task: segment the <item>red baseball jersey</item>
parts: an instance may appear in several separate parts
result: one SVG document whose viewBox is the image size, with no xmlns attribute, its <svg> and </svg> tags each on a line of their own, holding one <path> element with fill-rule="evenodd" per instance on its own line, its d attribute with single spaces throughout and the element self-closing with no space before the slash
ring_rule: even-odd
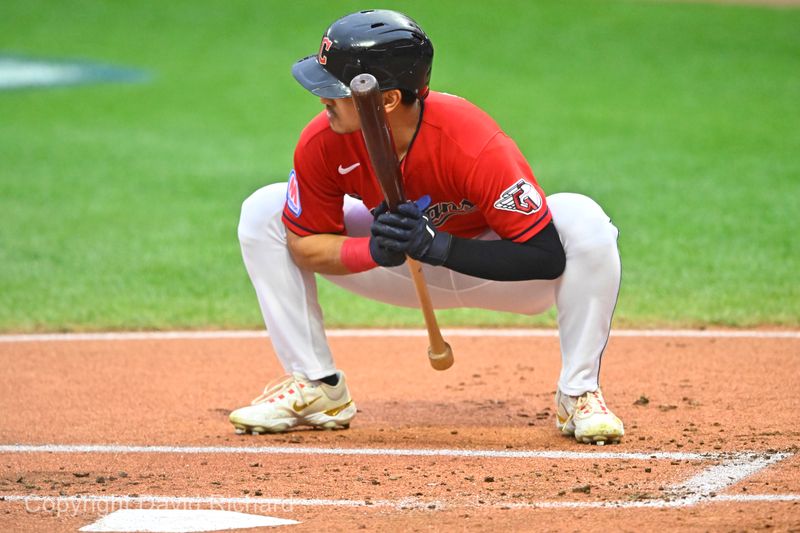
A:
<svg viewBox="0 0 800 533">
<path fill-rule="evenodd" d="M 543 192 L 525 159 L 516 145 L 487 114 L 463 98 L 432 91 L 424 102 L 420 126 L 401 167 L 406 195 L 410 200 L 429 195 L 432 201 L 425 214 L 437 228 L 460 237 L 472 238 L 490 228 L 502 238 L 518 242 L 526 242 L 552 220 Z M 324 111 L 313 119 L 303 131 L 295 151 L 294 168 L 290 175 L 283 221 L 288 229 L 301 236 L 323 233 L 344 234 L 343 197 L 349 195 L 360 198 L 370 210 L 384 200 L 379 185 L 372 171 L 367 150 L 360 130 L 346 135 L 331 131 Z"/>
</svg>

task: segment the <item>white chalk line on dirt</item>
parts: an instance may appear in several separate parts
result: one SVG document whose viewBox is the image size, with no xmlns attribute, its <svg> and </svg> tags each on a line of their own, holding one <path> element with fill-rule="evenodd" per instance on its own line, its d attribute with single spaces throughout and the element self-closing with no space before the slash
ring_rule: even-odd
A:
<svg viewBox="0 0 800 533">
<path fill-rule="evenodd" d="M 142 332 L 53 333 L 0 335 L 0 343 L 64 341 L 118 341 L 141 340 L 181 340 L 248 339 L 269 338 L 267 331 L 146 331 Z M 730 330 L 673 330 L 656 329 L 652 330 L 612 330 L 611 337 L 651 338 L 656 337 L 693 338 L 746 338 L 769 339 L 800 339 L 800 331 Z M 448 337 L 492 337 L 505 338 L 528 337 L 558 337 L 557 329 L 459 329 L 443 329 L 443 334 Z M 427 337 L 427 331 L 419 329 L 334 329 L 326 331 L 327 337 L 338 338 L 409 337 Z"/>
<path fill-rule="evenodd" d="M 792 454 L 776 453 L 767 455 L 748 455 L 742 454 L 737 457 L 726 460 L 717 465 L 713 465 L 684 482 L 672 488 L 670 492 L 677 495 L 690 495 L 711 496 L 775 463 L 787 458 Z"/>
<path fill-rule="evenodd" d="M 731 458 L 742 459 L 749 455 L 741 451 L 734 454 L 718 453 L 663 452 L 611 452 L 601 451 L 583 452 L 548 450 L 506 450 L 474 449 L 354 448 L 332 448 L 269 446 L 229 446 L 169 446 L 147 445 L 138 446 L 78 444 L 74 445 L 39 445 L 9 444 L 0 446 L 0 453 L 16 454 L 23 453 L 66 453 L 153 454 L 240 454 L 279 455 L 283 454 L 316 455 L 397 456 L 428 457 L 432 456 L 457 457 L 527 459 L 626 460 L 678 460 L 699 461 Z"/>
<path fill-rule="evenodd" d="M 527 502 L 499 501 L 490 503 L 452 502 L 414 498 L 406 498 L 394 500 L 371 500 L 281 498 L 259 497 L 194 497 L 141 495 L 137 496 L 103 495 L 84 494 L 79 496 L 48 496 L 17 494 L 0 495 L 0 502 L 23 502 L 30 513 L 56 511 L 60 513 L 99 512 L 104 513 L 120 509 L 191 509 L 206 506 L 216 509 L 244 512 L 251 511 L 274 512 L 278 510 L 289 511 L 294 507 L 389 507 L 401 510 L 419 509 L 440 510 L 450 508 L 485 507 L 519 509 L 532 508 L 652 508 L 688 507 L 700 503 L 747 502 L 791 502 L 800 501 L 800 494 L 722 495 L 711 497 L 693 497 L 668 500 L 660 499 L 637 501 L 531 501 Z"/>
<path fill-rule="evenodd" d="M 2 445 L 0 453 L 204 453 L 219 454 L 242 453 L 276 454 L 442 456 L 503 458 L 649 460 L 657 459 L 701 460 L 715 460 L 720 461 L 683 482 L 672 486 L 665 492 L 665 497 L 632 501 L 564 501 L 496 502 L 489 505 L 494 507 L 521 508 L 658 508 L 683 507 L 712 502 L 768 502 L 800 500 L 800 495 L 791 494 L 775 495 L 717 495 L 722 491 L 777 462 L 790 457 L 790 453 L 772 453 L 740 452 L 729 454 L 712 454 L 669 452 L 643 453 L 619 452 L 519 451 L 435 449 L 336 448 L 330 449 L 303 447 L 210 447 L 83 445 Z M 89 495 L 52 497 L 32 495 L 6 495 L 0 497 L 7 501 L 24 501 L 28 510 L 31 502 L 50 502 L 61 511 L 61 504 L 95 502 L 104 502 L 119 506 L 144 505 L 223 505 L 322 506 L 345 507 L 378 506 L 406 509 L 417 508 L 436 509 L 470 506 L 453 502 L 429 501 L 411 498 L 396 500 L 369 500 L 278 498 L 251 498 Z"/>
<path fill-rule="evenodd" d="M 734 485 L 740 481 L 770 466 L 791 456 L 789 453 L 776 453 L 774 454 L 740 454 L 736 457 L 721 461 L 719 464 L 712 465 L 683 482 L 672 486 L 667 491 L 667 501 L 672 496 L 688 500 L 696 500 L 696 503 L 707 501 L 718 493 Z"/>
<path fill-rule="evenodd" d="M 791 502 L 800 501 L 800 494 L 781 494 L 741 495 L 695 496 L 672 499 L 660 499 L 629 501 L 622 500 L 618 501 L 552 501 L 530 502 L 513 502 L 494 505 L 497 507 L 522 508 L 664 508 L 687 507 L 703 503 L 717 503 L 732 502 L 743 503 L 772 502 Z"/>
</svg>

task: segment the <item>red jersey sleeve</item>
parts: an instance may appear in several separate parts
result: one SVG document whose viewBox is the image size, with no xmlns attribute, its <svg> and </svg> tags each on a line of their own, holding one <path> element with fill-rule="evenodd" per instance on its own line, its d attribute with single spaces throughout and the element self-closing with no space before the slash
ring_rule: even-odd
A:
<svg viewBox="0 0 800 533">
<path fill-rule="evenodd" d="M 552 219 L 543 191 L 537 182 L 527 162 L 514 142 L 501 132 L 493 136 L 475 160 L 467 181 L 468 189 L 467 193 L 482 213 L 490 228 L 502 238 L 516 242 L 525 242 L 542 230 Z"/>
<path fill-rule="evenodd" d="M 326 160 L 322 143 L 317 136 L 307 141 L 305 131 L 294 153 L 294 168 L 290 173 L 287 190 L 287 196 L 282 217 L 287 229 L 301 236 L 324 233 L 340 234 L 344 233 L 343 200 L 344 193 L 340 189 L 339 185 L 325 165 Z"/>
</svg>

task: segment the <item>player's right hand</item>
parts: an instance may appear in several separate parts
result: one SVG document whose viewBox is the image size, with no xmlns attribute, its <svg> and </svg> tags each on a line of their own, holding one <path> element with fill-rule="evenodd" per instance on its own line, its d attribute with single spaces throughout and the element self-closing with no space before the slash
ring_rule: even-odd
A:
<svg viewBox="0 0 800 533">
<path fill-rule="evenodd" d="M 369 243 L 369 247 L 372 258 L 378 265 L 385 267 L 391 267 L 398 266 L 404 263 L 406 259 L 406 254 L 402 252 L 388 249 L 381 245 L 380 239 L 375 232 L 372 232 Z M 379 216 L 389 211 L 386 202 L 384 201 L 374 210 L 373 215 L 374 216 L 373 225 Z"/>
<path fill-rule="evenodd" d="M 436 266 L 443 265 L 448 258 L 452 244 L 452 237 L 449 233 L 438 231 L 425 215 L 423 210 L 430 204 L 430 197 L 426 195 L 416 202 L 409 201 L 398 205 L 396 212 L 376 212 L 377 216 L 373 222 L 371 229 L 372 234 L 378 244 L 386 249 L 403 253 L 417 260 Z"/>
</svg>

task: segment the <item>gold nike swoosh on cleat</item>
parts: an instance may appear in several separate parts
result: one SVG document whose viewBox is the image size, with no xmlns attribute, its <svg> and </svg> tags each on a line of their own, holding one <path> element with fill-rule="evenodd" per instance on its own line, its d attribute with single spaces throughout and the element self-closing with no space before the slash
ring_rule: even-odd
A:
<svg viewBox="0 0 800 533">
<path fill-rule="evenodd" d="M 305 404 L 299 404 L 298 401 L 295 401 L 292 406 L 293 410 L 298 413 L 303 410 L 307 408 L 313 404 L 320 399 L 321 399 L 321 396 L 318 396 L 318 397 Z"/>
<path fill-rule="evenodd" d="M 324 414 L 328 416 L 335 416 L 337 415 L 351 405 L 352 405 L 353 401 L 351 400 L 344 404 L 326 411 L 325 412 Z"/>
</svg>

